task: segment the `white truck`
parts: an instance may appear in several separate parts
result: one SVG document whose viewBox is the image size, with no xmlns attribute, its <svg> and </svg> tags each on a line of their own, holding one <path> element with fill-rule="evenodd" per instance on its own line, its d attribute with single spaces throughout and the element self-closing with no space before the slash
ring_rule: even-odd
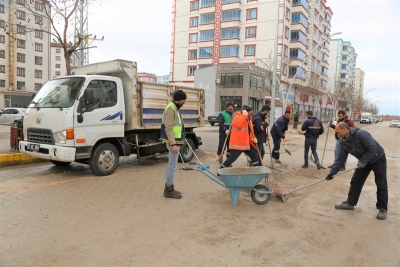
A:
<svg viewBox="0 0 400 267">
<path fill-rule="evenodd" d="M 383 120 L 383 115 L 382 114 L 378 114 L 377 116 L 378 120 L 378 122 L 382 122 Z"/>
<path fill-rule="evenodd" d="M 363 124 L 371 124 L 372 122 L 372 114 L 370 113 L 363 113 L 361 114 L 360 123 Z"/>
<path fill-rule="evenodd" d="M 181 149 L 182 160 L 186 162 L 193 158 L 193 153 L 188 144 L 194 149 L 201 145 L 201 138 L 196 136 L 194 128 L 204 126 L 204 90 L 201 89 L 144 82 L 137 81 L 137 67 L 136 62 L 121 60 L 114 60 L 78 67 L 75 71 L 75 75 L 58 78 L 46 82 L 34 97 L 25 114 L 23 124 L 24 140 L 19 143 L 20 151 L 31 156 L 47 159 L 57 166 L 64 166 L 74 162 L 89 164 L 90 168 L 94 174 L 101 176 L 112 174 L 117 168 L 120 156 L 129 156 L 135 153 L 138 159 L 168 153 L 166 143 L 160 139 L 161 122 L 164 109 L 172 99 L 172 94 L 177 90 L 182 89 L 187 95 L 186 102 L 180 111 L 183 117 L 187 142 Z"/>
</svg>

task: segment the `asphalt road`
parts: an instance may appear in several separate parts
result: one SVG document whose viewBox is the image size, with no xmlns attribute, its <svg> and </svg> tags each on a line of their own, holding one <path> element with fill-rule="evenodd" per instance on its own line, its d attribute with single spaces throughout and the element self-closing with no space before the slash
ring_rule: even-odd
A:
<svg viewBox="0 0 400 267">
<path fill-rule="evenodd" d="M 119 168 L 114 174 L 106 177 L 93 176 L 88 166 L 74 163 L 67 167 L 55 167 L 50 162 L 2 168 L 0 172 L 0 266 L 272 266 L 400 266 L 400 184 L 400 129 L 388 127 L 388 122 L 370 125 L 356 125 L 369 131 L 384 147 L 388 160 L 388 175 L 390 191 L 389 215 L 386 221 L 375 220 L 375 189 L 372 177 L 368 180 L 360 202 L 354 213 L 336 212 L 332 206 L 343 200 L 346 196 L 350 174 L 327 185 L 308 189 L 293 195 L 285 204 L 273 197 L 266 205 L 257 205 L 251 201 L 249 191 L 242 192 L 237 208 L 231 205 L 228 191 L 198 172 L 176 171 L 175 182 L 178 190 L 182 191 L 184 197 L 180 200 L 164 199 L 162 195 L 167 160 L 165 156 L 154 159 L 138 160 L 133 156 L 121 159 Z M 302 169 L 304 136 L 294 133 L 288 133 L 289 149 L 293 155 L 282 154 L 283 173 L 273 172 L 270 178 L 271 189 L 284 186 L 290 188 L 326 177 L 328 170 Z M 201 160 L 210 164 L 210 168 L 215 171 L 219 166 L 215 162 L 218 128 L 209 125 L 196 130 L 203 140 L 203 146 L 196 152 Z M 323 165 L 330 165 L 333 160 L 334 136 L 330 129 Z M 318 152 L 322 159 L 326 134 L 319 139 Z M 247 166 L 243 155 L 234 166 Z M 355 166 L 356 160 L 350 157 L 348 167 Z"/>
</svg>

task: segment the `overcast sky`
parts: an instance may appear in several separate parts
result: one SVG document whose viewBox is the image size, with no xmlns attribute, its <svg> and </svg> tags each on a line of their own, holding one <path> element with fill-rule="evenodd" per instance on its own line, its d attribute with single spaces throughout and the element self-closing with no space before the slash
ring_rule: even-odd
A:
<svg viewBox="0 0 400 267">
<path fill-rule="evenodd" d="M 327 4 L 333 12 L 332 25 L 332 33 L 340 31 L 344 33 L 334 38 L 341 38 L 346 41 L 350 41 L 358 54 L 357 66 L 366 72 L 364 92 L 376 88 L 365 95 L 369 99 L 379 107 L 382 114 L 389 114 L 400 115 L 400 14 L 400 0 L 328 0 Z M 104 37 L 104 41 L 97 41 L 92 44 L 98 47 L 91 49 L 89 55 L 90 63 L 120 58 L 128 60 L 137 61 L 139 72 L 149 72 L 159 75 L 169 75 L 170 67 L 171 23 L 172 0 L 98 0 L 92 2 L 89 8 L 89 33 L 95 35 L 99 38 Z"/>
</svg>

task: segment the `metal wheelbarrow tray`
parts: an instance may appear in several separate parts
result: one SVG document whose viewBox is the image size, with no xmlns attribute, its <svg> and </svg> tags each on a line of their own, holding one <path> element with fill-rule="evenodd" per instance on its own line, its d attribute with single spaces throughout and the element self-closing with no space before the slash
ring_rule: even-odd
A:
<svg viewBox="0 0 400 267">
<path fill-rule="evenodd" d="M 195 163 L 190 163 L 191 165 L 195 164 L 200 166 L 196 168 L 186 168 L 182 167 L 181 170 L 197 170 L 230 191 L 231 201 L 233 206 L 237 206 L 239 198 L 240 192 L 243 189 L 251 189 L 251 197 L 253 201 L 257 204 L 266 204 L 270 200 L 272 193 L 268 184 L 266 182 L 266 185 L 258 184 L 263 178 L 267 178 L 268 174 L 272 172 L 268 168 L 263 166 L 251 167 L 245 167 L 235 168 L 233 167 L 220 169 L 219 171 L 220 177 L 208 169 L 210 168 L 207 164 Z"/>
</svg>

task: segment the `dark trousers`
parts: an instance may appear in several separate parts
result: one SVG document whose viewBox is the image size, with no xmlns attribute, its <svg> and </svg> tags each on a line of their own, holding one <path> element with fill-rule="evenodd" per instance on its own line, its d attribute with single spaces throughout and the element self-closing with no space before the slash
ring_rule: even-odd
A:
<svg viewBox="0 0 400 267">
<path fill-rule="evenodd" d="M 258 155 L 257 151 L 251 146 L 250 145 L 250 150 L 242 151 L 244 150 L 230 150 L 230 154 L 228 158 L 224 161 L 221 167 L 222 168 L 228 167 L 234 163 L 239 157 L 242 153 L 244 153 L 248 155 L 252 161 L 253 166 L 261 166 Z"/>
<path fill-rule="evenodd" d="M 351 180 L 350 185 L 347 202 L 351 205 L 356 206 L 358 202 L 361 191 L 366 180 L 371 171 L 373 171 L 375 176 L 375 183 L 377 187 L 377 198 L 376 209 L 383 209 L 387 210 L 388 198 L 388 189 L 386 172 L 387 168 L 387 163 L 386 158 L 384 155 L 379 161 L 373 164 L 369 165 L 362 169 L 356 169 Z"/>
<path fill-rule="evenodd" d="M 304 161 L 306 166 L 308 166 L 308 154 L 310 147 L 315 160 L 315 163 L 319 163 L 319 160 L 318 155 L 316 151 L 317 145 L 317 139 L 310 138 L 306 138 L 305 140 L 304 157 Z"/>
<path fill-rule="evenodd" d="M 230 136 L 228 136 L 228 139 L 226 134 L 219 134 L 219 143 L 217 153 L 219 155 L 221 154 L 223 147 L 224 144 L 227 137 L 226 145 L 227 155 L 229 155 L 229 142 Z"/>
<path fill-rule="evenodd" d="M 265 152 L 264 147 L 264 143 L 257 143 L 258 148 L 262 159 L 264 158 Z"/>
<path fill-rule="evenodd" d="M 278 134 L 277 136 L 272 136 L 273 141 L 274 145 L 272 153 L 272 157 L 275 159 L 279 159 L 280 155 L 280 152 L 281 138 Z"/>
</svg>

